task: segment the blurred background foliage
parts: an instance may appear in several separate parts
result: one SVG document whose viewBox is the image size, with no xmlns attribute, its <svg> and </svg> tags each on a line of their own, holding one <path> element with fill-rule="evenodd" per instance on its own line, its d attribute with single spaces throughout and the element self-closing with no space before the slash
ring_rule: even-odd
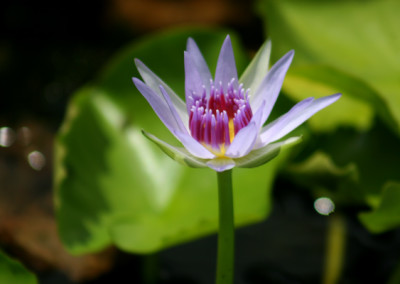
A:
<svg viewBox="0 0 400 284">
<path fill-rule="evenodd" d="M 19 262 L 12 259 L 0 251 L 0 279 L 1 283 L 5 283 L 26 284 L 34 284 L 38 283 L 36 278 L 33 273 L 27 271 Z"/>
<path fill-rule="evenodd" d="M 0 243 L 5 253 L 19 259 L 38 276 L 39 283 L 105 283 L 129 277 L 134 283 L 212 283 L 214 275 L 217 221 L 216 176 L 211 170 L 186 168 L 173 162 L 139 132 L 144 129 L 176 145 L 175 141 L 131 82 L 131 77 L 138 75 L 132 59 L 139 58 L 183 98 L 184 88 L 183 50 L 188 37 L 195 38 L 213 73 L 221 43 L 228 32 L 232 37 L 239 75 L 267 37 L 272 41 L 272 64 L 290 49 L 295 49 L 295 56 L 272 116 L 277 117 L 301 99 L 342 92 L 343 96 L 338 102 L 317 114 L 295 132 L 303 135 L 303 143 L 258 169 L 234 169 L 235 216 L 237 225 L 236 283 L 400 283 L 400 166 L 400 17 L 400 2 L 395 0 L 300 0 L 216 1 L 105 0 L 67 3 L 10 1 L 1 12 L 0 70 L 3 102 L 0 107 Z M 0 262 L 0 277 L 18 277 L 0 283 L 36 283 L 33 276 L 13 260 L 1 253 Z"/>
</svg>

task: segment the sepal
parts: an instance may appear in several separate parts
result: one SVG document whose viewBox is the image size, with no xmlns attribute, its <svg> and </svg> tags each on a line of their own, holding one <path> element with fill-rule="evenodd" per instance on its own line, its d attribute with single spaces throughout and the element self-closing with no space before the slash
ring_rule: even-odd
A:
<svg viewBox="0 0 400 284">
<path fill-rule="evenodd" d="M 244 168 L 251 168 L 260 166 L 268 162 L 274 158 L 280 153 L 281 149 L 291 147 L 301 142 L 302 138 L 299 136 L 297 137 L 291 137 L 283 141 L 273 143 L 252 151 L 247 155 L 243 157 L 235 159 L 236 166 Z"/>
<path fill-rule="evenodd" d="M 271 41 L 267 40 L 262 46 L 256 54 L 244 72 L 239 79 L 239 83 L 243 83 L 246 88 L 250 88 L 250 95 L 253 95 L 267 74 L 269 69 L 270 56 L 271 52 Z"/>
<path fill-rule="evenodd" d="M 196 168 L 200 168 L 207 167 L 206 160 L 198 158 L 190 154 L 185 148 L 177 147 L 171 145 L 161 140 L 155 136 L 142 130 L 143 135 L 154 143 L 166 154 L 171 158 L 181 164 L 187 166 Z"/>
</svg>

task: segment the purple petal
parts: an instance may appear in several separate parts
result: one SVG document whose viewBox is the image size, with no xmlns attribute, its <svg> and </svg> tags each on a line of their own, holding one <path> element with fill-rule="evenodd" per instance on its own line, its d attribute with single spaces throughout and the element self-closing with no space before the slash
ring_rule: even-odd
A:
<svg viewBox="0 0 400 284">
<path fill-rule="evenodd" d="M 228 35 L 225 40 L 221 48 L 217 64 L 215 76 L 215 82 L 217 85 L 222 81 L 222 86 L 226 87 L 229 82 L 234 79 L 233 85 L 234 89 L 238 89 L 238 79 L 237 72 L 233 50 L 231 42 L 229 35 Z"/>
<path fill-rule="evenodd" d="M 243 128 L 236 134 L 234 139 L 225 154 L 228 157 L 232 158 L 236 158 L 241 157 L 249 153 L 252 149 L 256 141 L 258 134 L 258 129 L 256 125 L 256 123 L 252 122 L 247 125 L 247 126 Z"/>
<path fill-rule="evenodd" d="M 206 86 L 206 90 L 209 91 L 210 83 L 210 81 L 212 78 L 210 71 L 204 58 L 197 45 L 193 39 L 189 38 L 187 42 L 187 52 L 194 66 L 198 71 L 199 75 L 200 73 L 202 85 Z"/>
<path fill-rule="evenodd" d="M 232 143 L 226 151 L 225 155 L 232 158 L 236 158 L 241 157 L 246 155 L 253 149 L 258 137 L 260 126 L 261 128 L 261 120 L 263 113 L 263 107 L 260 107 L 257 111 L 253 116 L 248 125 L 240 130 L 235 136 Z M 264 106 L 265 102 L 261 105 Z"/>
<path fill-rule="evenodd" d="M 160 85 L 160 89 L 168 106 L 171 113 L 175 121 L 175 122 L 178 127 L 180 132 L 186 132 L 188 131 L 184 124 L 183 123 L 181 118 L 177 112 L 175 107 L 172 102 L 169 96 L 166 91 L 162 85 Z"/>
<path fill-rule="evenodd" d="M 192 57 L 188 52 L 184 52 L 185 74 L 185 91 L 186 101 L 187 113 L 190 113 L 191 108 L 197 98 L 201 98 L 204 91 L 209 90 L 210 86 L 210 78 L 206 86 L 203 81 L 204 77 L 200 72 L 195 63 Z"/>
<path fill-rule="evenodd" d="M 262 125 L 265 122 L 270 114 L 279 94 L 284 78 L 294 56 L 294 51 L 292 50 L 283 56 L 269 71 L 267 75 L 260 85 L 255 94 L 251 99 L 250 103 L 253 110 L 257 110 L 261 105 L 263 101 L 266 101 L 266 104 L 262 120 Z"/>
<path fill-rule="evenodd" d="M 179 96 L 165 83 L 147 67 L 144 63 L 137 59 L 135 59 L 135 63 L 138 70 L 145 83 L 157 94 L 162 97 L 159 87 L 160 85 L 163 86 L 166 91 L 170 97 L 172 102 L 177 110 L 178 113 L 184 122 L 188 120 L 188 113 L 185 104 Z"/>
<path fill-rule="evenodd" d="M 264 101 L 263 101 L 260 108 L 258 109 L 251 119 L 250 122 L 254 122 L 256 124 L 258 131 L 261 128 L 262 124 L 262 119 L 264 115 L 266 102 Z"/>
<path fill-rule="evenodd" d="M 218 159 L 213 159 L 207 162 L 207 166 L 216 171 L 219 172 L 225 171 L 231 169 L 235 166 L 235 162 L 231 159 L 227 158 L 216 158 Z"/>
<path fill-rule="evenodd" d="M 288 112 L 273 122 L 264 127 L 261 132 L 260 137 L 262 145 L 266 145 L 281 138 L 296 128 L 313 115 L 320 110 L 328 106 L 339 99 L 341 95 L 340 93 L 328 96 L 314 100 L 313 98 L 309 98 L 302 101 L 297 104 Z"/>
<path fill-rule="evenodd" d="M 152 107 L 161 120 L 166 126 L 185 147 L 191 154 L 197 157 L 205 159 L 210 159 L 216 157 L 210 152 L 190 135 L 184 126 L 179 122 L 179 118 L 175 112 L 174 107 L 168 99 L 168 96 L 162 86 L 160 88 L 160 92 L 166 96 L 166 100 L 162 97 L 155 93 L 152 89 L 137 78 L 133 78 L 133 82 Z"/>
<path fill-rule="evenodd" d="M 276 124 L 281 122 L 281 118 L 282 119 L 287 116 L 290 112 L 295 113 L 299 112 L 307 108 L 314 100 L 314 99 L 315 98 L 311 97 L 301 101 L 294 106 L 286 113 L 282 115 L 277 119 L 275 119 L 272 123 L 271 121 L 268 125 L 264 126 L 261 132 L 261 134 L 269 130 L 270 128 L 274 128 Z"/>
<path fill-rule="evenodd" d="M 182 131 L 182 124 L 178 123 L 177 119 L 168 104 L 164 98 L 162 94 L 161 95 L 157 94 L 154 90 L 145 84 L 140 80 L 136 78 L 133 78 L 133 81 L 136 87 L 149 103 L 155 112 L 161 120 L 172 133 L 176 131 Z M 165 93 L 166 97 L 168 95 Z"/>
<path fill-rule="evenodd" d="M 176 131 L 175 130 L 174 134 L 189 152 L 193 155 L 199 158 L 206 159 L 210 159 L 215 158 L 215 155 L 213 154 L 209 151 L 188 133 Z"/>
</svg>

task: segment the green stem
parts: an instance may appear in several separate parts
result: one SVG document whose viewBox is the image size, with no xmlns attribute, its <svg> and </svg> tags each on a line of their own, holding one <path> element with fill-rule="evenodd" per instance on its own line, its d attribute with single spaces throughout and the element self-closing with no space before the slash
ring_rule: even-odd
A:
<svg viewBox="0 0 400 284">
<path fill-rule="evenodd" d="M 334 284 L 338 283 L 340 278 L 343 266 L 345 249 L 346 237 L 346 226 L 345 221 L 341 215 L 334 215 L 329 217 L 330 218 L 328 228 L 327 240 L 326 253 L 325 265 L 323 279 L 323 284 Z"/>
<path fill-rule="evenodd" d="M 219 226 L 218 245 L 217 268 L 216 284 L 229 284 L 233 283 L 234 261 L 234 220 L 233 201 L 232 178 L 232 169 L 227 171 L 217 173 L 218 181 L 219 203 Z"/>
<path fill-rule="evenodd" d="M 158 261 L 158 254 L 156 253 L 151 253 L 153 254 L 144 255 L 143 258 L 143 282 L 146 284 L 153 284 L 157 283 L 158 279 L 159 272 Z"/>
</svg>

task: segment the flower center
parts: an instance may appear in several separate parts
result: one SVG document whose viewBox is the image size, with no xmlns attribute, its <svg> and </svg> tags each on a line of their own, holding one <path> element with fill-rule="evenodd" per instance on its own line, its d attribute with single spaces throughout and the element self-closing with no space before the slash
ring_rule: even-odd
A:
<svg viewBox="0 0 400 284">
<path fill-rule="evenodd" d="M 211 81 L 209 94 L 204 86 L 201 96 L 194 93 L 189 98 L 190 109 L 189 120 L 189 126 L 192 137 L 201 143 L 213 153 L 218 156 L 223 157 L 227 148 L 231 143 L 239 130 L 248 125 L 253 115 L 249 102 L 248 89 L 246 92 L 241 83 L 236 90 L 233 86 L 234 78 L 228 83 L 225 89 L 220 82 L 218 86 Z"/>
</svg>

